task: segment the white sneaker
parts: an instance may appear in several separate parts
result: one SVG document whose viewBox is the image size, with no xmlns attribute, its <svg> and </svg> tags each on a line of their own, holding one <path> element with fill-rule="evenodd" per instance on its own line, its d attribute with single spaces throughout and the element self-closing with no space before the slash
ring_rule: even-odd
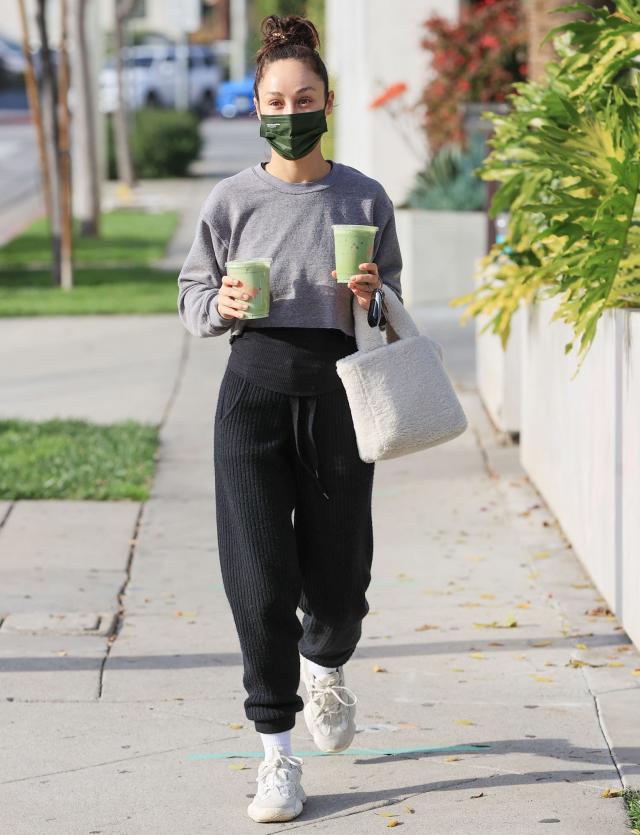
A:
<svg viewBox="0 0 640 835">
<path fill-rule="evenodd" d="M 318 678 L 309 670 L 304 656 L 300 656 L 302 677 L 310 699 L 304 709 L 304 717 L 309 731 L 312 735 L 316 746 L 324 752 L 333 753 L 345 750 L 351 743 L 356 732 L 355 715 L 355 706 L 358 700 L 353 692 L 344 685 L 344 674 L 342 665 L 337 671 Z"/>
<path fill-rule="evenodd" d="M 257 792 L 247 809 L 248 814 L 255 822 L 278 822 L 291 820 L 300 814 L 307 797 L 300 783 L 303 759 L 284 752 L 281 747 L 269 748 L 264 760 L 259 765 L 257 778 L 258 786 Z"/>
</svg>

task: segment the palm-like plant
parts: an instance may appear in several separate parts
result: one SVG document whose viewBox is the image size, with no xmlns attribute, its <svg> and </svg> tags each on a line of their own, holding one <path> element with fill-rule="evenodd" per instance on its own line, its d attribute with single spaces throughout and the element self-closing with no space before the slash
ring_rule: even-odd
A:
<svg viewBox="0 0 640 835">
<path fill-rule="evenodd" d="M 578 370 L 595 335 L 598 319 L 607 307 L 640 306 L 640 211 L 637 198 L 640 187 L 640 83 L 637 62 L 640 51 L 640 12 L 634 0 L 619 0 L 615 14 L 580 3 L 562 7 L 558 11 L 589 11 L 593 19 L 568 22 L 551 30 L 544 40 L 556 35 L 554 43 L 560 56 L 558 63 L 548 63 L 545 82 L 522 82 L 509 97 L 514 108 L 506 115 L 485 113 L 493 121 L 495 133 L 488 143 L 493 149 L 477 172 L 482 179 L 500 181 L 489 213 L 511 212 L 506 239 L 480 260 L 480 283 L 473 292 L 452 300 L 452 306 L 469 304 L 462 318 L 481 313 L 492 316 L 483 329 L 492 328 L 506 347 L 512 317 L 521 301 L 532 302 L 537 296 L 561 296 L 553 317 L 571 324 L 576 338 L 580 338 Z M 573 341 L 566 344 L 565 352 L 572 350 Z"/>
</svg>

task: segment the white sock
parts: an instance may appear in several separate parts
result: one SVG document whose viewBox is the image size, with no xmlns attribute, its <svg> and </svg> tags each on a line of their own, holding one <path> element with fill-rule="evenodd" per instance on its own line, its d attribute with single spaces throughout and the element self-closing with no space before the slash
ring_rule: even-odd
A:
<svg viewBox="0 0 640 835">
<path fill-rule="evenodd" d="M 259 733 L 265 750 L 265 756 L 269 753 L 269 748 L 281 747 L 285 753 L 290 755 L 292 753 L 291 742 L 291 731 L 287 729 L 287 731 L 275 733 Z"/>
<path fill-rule="evenodd" d="M 316 678 L 319 678 L 327 675 L 333 672 L 337 671 L 338 667 L 326 667 L 319 665 L 312 661 L 306 658 L 307 667 Z"/>
</svg>

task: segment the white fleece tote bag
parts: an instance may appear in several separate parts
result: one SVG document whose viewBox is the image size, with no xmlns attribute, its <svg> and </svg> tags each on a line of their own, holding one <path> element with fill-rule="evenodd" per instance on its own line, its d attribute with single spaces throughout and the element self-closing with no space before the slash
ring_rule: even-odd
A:
<svg viewBox="0 0 640 835">
<path fill-rule="evenodd" d="M 393 290 L 386 290 L 383 309 L 387 320 L 386 333 L 368 324 L 366 311 L 353 299 L 355 335 L 358 351 L 335 362 L 337 371 L 345 388 L 352 416 L 360 458 L 369 463 L 379 460 L 400 457 L 451 440 L 467 429 L 467 419 L 443 364 L 441 346 L 429 337 L 420 333 L 415 323 Z"/>
</svg>

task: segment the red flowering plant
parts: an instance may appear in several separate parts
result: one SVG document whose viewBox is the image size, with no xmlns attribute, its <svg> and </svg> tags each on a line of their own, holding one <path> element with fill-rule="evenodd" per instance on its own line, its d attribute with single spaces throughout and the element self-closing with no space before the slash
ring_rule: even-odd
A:
<svg viewBox="0 0 640 835">
<path fill-rule="evenodd" d="M 482 0 L 478 4 L 463 8 L 457 21 L 450 21 L 435 14 L 423 22 L 429 33 L 421 42 L 421 46 L 432 53 L 431 66 L 433 76 L 423 91 L 422 100 L 425 115 L 423 125 L 432 153 L 451 143 L 467 146 L 463 120 L 463 105 L 472 102 L 504 102 L 508 94 L 514 92 L 513 84 L 527 79 L 526 57 L 527 39 L 525 19 L 519 0 Z"/>
<path fill-rule="evenodd" d="M 405 102 L 405 95 L 408 91 L 408 86 L 405 82 L 401 81 L 389 85 L 369 103 L 368 108 L 374 110 L 383 108 L 395 122 L 399 133 L 408 147 L 417 157 L 422 165 L 427 160 L 423 141 L 416 142 L 416 137 L 422 136 L 420 111 L 422 107 L 421 101 L 410 103 Z"/>
</svg>

